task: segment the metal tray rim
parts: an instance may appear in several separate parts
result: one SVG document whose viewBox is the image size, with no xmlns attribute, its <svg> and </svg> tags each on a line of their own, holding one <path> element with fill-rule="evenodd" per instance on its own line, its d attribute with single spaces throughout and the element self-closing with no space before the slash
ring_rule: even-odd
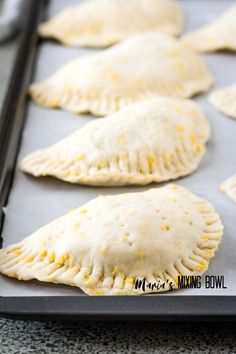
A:
<svg viewBox="0 0 236 354">
<path fill-rule="evenodd" d="M 39 297 L 0 297 L 0 316 L 12 318 L 47 319 L 120 319 L 131 320 L 135 319 L 148 320 L 162 320 L 168 319 L 172 320 L 201 319 L 236 319 L 236 296 L 172 296 L 166 295 L 157 297 L 149 296 L 138 297 L 134 296 L 88 297 L 65 296 Z M 4 214 L 3 209 L 6 204 L 11 187 L 12 179 L 14 175 L 16 157 L 24 121 L 24 111 L 26 107 L 24 96 L 24 89 L 29 80 L 33 64 L 33 60 L 37 46 L 37 25 L 40 21 L 46 8 L 47 0 L 29 0 L 28 5 L 25 27 L 15 61 L 14 68 L 6 96 L 0 121 L 0 140 L 2 144 L 0 152 L 0 233 L 4 220 Z M 13 137 L 13 128 L 18 128 L 16 133 Z M 8 104 L 14 100 L 14 105 Z"/>
</svg>

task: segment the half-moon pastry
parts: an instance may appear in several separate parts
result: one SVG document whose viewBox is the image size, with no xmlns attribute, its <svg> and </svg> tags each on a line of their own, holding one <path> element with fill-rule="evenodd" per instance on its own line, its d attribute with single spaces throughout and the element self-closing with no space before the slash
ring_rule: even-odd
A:
<svg viewBox="0 0 236 354">
<path fill-rule="evenodd" d="M 236 84 L 232 85 L 224 88 L 218 89 L 212 92 L 209 97 L 209 101 L 221 112 L 228 116 L 233 117 L 231 118 L 236 118 Z"/>
<path fill-rule="evenodd" d="M 111 196 L 101 196 L 93 200 L 45 226 L 20 242 L 0 250 L 0 272 L 6 275 L 23 280 L 37 279 L 41 281 L 65 284 L 79 287 L 86 293 L 90 295 L 136 295 L 166 291 L 178 287 L 178 275 L 201 275 L 207 270 L 210 260 L 214 255 L 220 243 L 223 231 L 223 227 L 219 216 L 210 204 L 184 188 L 176 185 L 169 185 L 162 188 L 152 189 L 139 193 L 130 193 Z M 144 287 L 138 284 L 144 280 Z"/>
<path fill-rule="evenodd" d="M 226 180 L 226 181 L 221 184 L 220 189 L 221 191 L 226 193 L 235 203 L 236 201 L 236 175 L 234 175 Z"/>
<path fill-rule="evenodd" d="M 230 8 L 213 22 L 197 30 L 188 33 L 183 36 L 183 43 L 190 47 L 203 52 L 211 51 L 215 51 L 225 49 L 236 51 L 236 4 Z"/>
<path fill-rule="evenodd" d="M 131 105 L 105 118 L 97 119 L 88 123 L 71 135 L 52 146 L 32 153 L 24 158 L 20 165 L 22 170 L 35 176 L 53 176 L 68 182 L 92 185 L 108 185 L 113 186 L 135 184 L 147 184 L 153 182 L 161 182 L 171 180 L 192 173 L 198 166 L 205 152 L 205 146 L 210 134 L 210 127 L 208 121 L 193 101 L 164 97 L 161 97 Z"/>
<path fill-rule="evenodd" d="M 55 39 L 66 45 L 71 46 L 105 47 L 121 41 L 134 34 L 139 32 L 156 31 L 162 31 L 171 35 L 179 35 L 183 26 L 183 17 L 181 9 L 177 1 L 173 0 L 88 0 L 79 5 L 68 7 L 53 18 L 39 26 L 39 35 Z"/>
<path fill-rule="evenodd" d="M 113 47 L 98 53 L 81 57 L 66 64 L 52 76 L 40 83 L 31 84 L 29 91 L 34 101 L 41 106 L 52 108 L 59 108 L 76 113 L 90 112 L 95 115 L 107 115 L 125 106 L 138 101 L 145 100 L 161 95 L 183 98 L 208 90 L 213 80 L 202 58 L 192 50 L 185 47 L 178 41 L 166 35 L 158 33 L 148 33 L 137 35 Z"/>
</svg>

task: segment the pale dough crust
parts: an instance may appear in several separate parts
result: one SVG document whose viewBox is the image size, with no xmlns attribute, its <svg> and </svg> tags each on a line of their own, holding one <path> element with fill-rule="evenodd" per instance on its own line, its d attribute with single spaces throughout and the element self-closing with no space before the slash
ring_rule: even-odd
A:
<svg viewBox="0 0 236 354">
<path fill-rule="evenodd" d="M 30 85 L 29 92 L 35 102 L 44 107 L 65 109 L 77 114 L 85 112 L 90 112 L 95 115 L 104 115 L 109 114 L 131 103 L 152 98 L 161 95 L 184 98 L 189 97 L 209 89 L 213 81 L 212 77 L 205 64 L 204 60 L 192 50 L 185 47 L 179 41 L 161 33 L 148 33 L 137 35 L 113 47 L 98 53 L 81 57 L 65 65 L 52 76 L 43 82 Z"/>
<path fill-rule="evenodd" d="M 134 104 L 105 118 L 97 119 L 89 123 L 65 139 L 46 149 L 37 151 L 24 158 L 20 165 L 22 170 L 35 176 L 53 176 L 68 182 L 92 185 L 110 185 L 147 184 L 153 182 L 161 182 L 171 180 L 192 173 L 198 166 L 205 152 L 205 145 L 210 135 L 210 127 L 208 121 L 193 101 L 164 97 L 160 97 L 151 100 Z"/>
<path fill-rule="evenodd" d="M 72 46 L 105 47 L 121 41 L 134 34 L 139 32 L 154 31 L 162 31 L 171 35 L 179 35 L 183 26 L 183 15 L 180 7 L 177 1 L 173 0 L 87 0 L 80 5 L 69 7 L 50 20 L 44 23 L 39 26 L 39 34 L 44 37 L 48 37 L 53 38 L 61 42 L 65 45 Z"/>
<path fill-rule="evenodd" d="M 221 184 L 220 189 L 221 191 L 226 193 L 235 203 L 236 201 L 236 175 L 234 175 L 226 180 L 226 181 Z"/>
<path fill-rule="evenodd" d="M 137 295 L 168 290 L 168 286 L 160 289 L 146 288 L 145 292 L 139 288 L 135 289 L 135 280 L 144 278 L 149 282 L 167 285 L 171 282 L 176 289 L 178 275 L 201 275 L 207 270 L 210 260 L 214 255 L 220 243 L 223 231 L 223 226 L 219 216 L 215 211 L 212 205 L 184 188 L 176 185 L 168 185 L 161 188 L 151 189 L 145 192 L 122 194 L 114 196 L 101 196 L 74 210 L 37 231 L 19 243 L 0 250 L 0 272 L 9 276 L 23 280 L 37 279 L 46 282 L 60 283 L 79 287 L 86 293 L 90 295 Z"/>
<path fill-rule="evenodd" d="M 236 51 L 236 4 L 230 8 L 217 19 L 211 23 L 203 27 L 198 30 L 194 31 L 188 33 L 183 36 L 183 43 L 189 47 L 193 48 L 197 50 L 205 52 L 210 51 L 215 51 L 225 49 L 229 50 Z"/>
<path fill-rule="evenodd" d="M 220 89 L 218 89 L 212 92 L 209 97 L 209 101 L 221 112 L 228 116 L 233 117 L 231 118 L 236 118 L 236 84 Z"/>
</svg>

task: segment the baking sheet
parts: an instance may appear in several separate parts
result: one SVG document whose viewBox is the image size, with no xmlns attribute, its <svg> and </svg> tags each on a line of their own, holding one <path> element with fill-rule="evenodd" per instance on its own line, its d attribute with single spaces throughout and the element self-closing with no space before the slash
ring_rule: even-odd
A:
<svg viewBox="0 0 236 354">
<path fill-rule="evenodd" d="M 236 121 L 225 116 L 216 111 L 207 101 L 207 94 L 195 98 L 203 111 L 207 115 L 212 126 L 212 136 L 205 156 L 197 171 L 192 175 L 177 181 L 179 183 L 213 203 L 216 209 L 221 215 L 225 228 L 223 239 L 216 257 L 212 260 L 207 275 L 224 275 L 227 289 L 207 289 L 203 287 L 199 289 L 186 289 L 172 292 L 173 296 L 190 295 L 236 295 L 236 260 L 235 256 L 236 242 L 236 206 L 226 195 L 219 192 L 220 183 L 236 172 L 235 162 L 236 158 Z M 48 222 L 64 214 L 69 210 L 79 206 L 101 194 L 116 194 L 129 191 L 139 191 L 158 186 L 154 185 L 146 187 L 96 188 L 69 184 L 49 177 L 37 179 L 24 174 L 18 168 L 14 177 L 14 181 L 6 211 L 6 216 L 3 231 L 3 246 L 17 242 Z M 30 102 L 27 112 L 27 118 L 20 150 L 18 161 L 27 154 L 37 149 L 51 145 L 93 119 L 100 119 L 85 115 L 76 116 L 63 111 L 40 108 Z M 95 52 L 93 49 L 86 49 L 66 48 L 50 41 L 44 41 L 39 47 L 33 81 L 40 81 L 46 78 L 63 64 L 77 57 Z M 21 282 L 0 275 L 0 296 L 59 296 L 66 295 L 85 296 L 80 289 L 58 285 L 42 283 L 35 281 Z M 181 0 L 186 20 L 185 31 L 199 27 L 210 21 L 235 2 L 231 0 Z M 221 53 L 205 55 L 206 60 L 215 78 L 215 86 L 222 86 L 230 84 L 236 81 L 236 57 L 234 53 Z M 69 4 L 67 0 L 51 0 L 48 10 L 48 17 L 50 17 Z M 78 0 L 70 0 L 70 5 L 78 2 Z"/>
</svg>

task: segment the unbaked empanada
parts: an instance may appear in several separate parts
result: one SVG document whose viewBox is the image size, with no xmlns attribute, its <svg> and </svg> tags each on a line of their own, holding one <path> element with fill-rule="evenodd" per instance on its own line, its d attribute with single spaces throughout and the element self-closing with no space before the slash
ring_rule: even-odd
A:
<svg viewBox="0 0 236 354">
<path fill-rule="evenodd" d="M 171 180 L 191 173 L 196 169 L 205 151 L 205 144 L 209 137 L 210 133 L 209 123 L 193 101 L 164 97 L 161 97 L 131 105 L 118 112 L 114 113 L 108 117 L 92 121 L 65 139 L 46 149 L 37 151 L 24 158 L 20 166 L 23 170 L 36 176 L 50 175 L 69 182 L 96 185 L 112 185 L 145 184 Z"/>
<path fill-rule="evenodd" d="M 179 4 L 174 0 L 89 0 L 79 5 L 68 8 L 64 10 L 55 17 L 47 22 L 39 25 L 39 34 L 44 37 L 50 37 L 60 41 L 66 45 L 75 46 L 79 46 L 102 47 L 111 45 L 139 32 L 154 31 L 162 31 L 171 35 L 179 35 L 183 26 L 183 16 Z"/>
<path fill-rule="evenodd" d="M 215 91 L 209 96 L 209 100 L 218 110 L 227 115 L 233 118 L 236 118 L 236 84 L 229 86 L 222 89 L 219 89 Z"/>
<path fill-rule="evenodd" d="M 113 196 L 101 196 L 74 210 L 37 231 L 19 243 L 0 250 L 0 273 L 23 280 L 37 279 L 41 281 L 66 284 L 79 287 L 86 293 L 90 295 L 138 295 L 151 292 L 166 291 L 171 287 L 176 288 L 179 275 L 200 275 L 207 270 L 210 259 L 214 256 L 222 237 L 223 227 L 219 216 L 215 211 L 211 204 L 193 194 L 185 188 L 175 185 L 169 185 L 162 188 L 152 189 L 139 193 L 130 193 Z M 144 279 L 149 283 L 155 283 L 159 287 L 149 288 L 135 288 L 136 281 Z"/>
<path fill-rule="evenodd" d="M 234 175 L 226 180 L 225 182 L 221 184 L 220 189 L 221 191 L 226 193 L 235 203 L 236 201 L 236 175 Z"/>
<path fill-rule="evenodd" d="M 213 22 L 203 27 L 198 30 L 188 33 L 183 36 L 183 43 L 190 47 L 203 52 L 208 51 L 213 51 L 225 49 L 236 51 L 236 5 L 234 5 Z"/>
<path fill-rule="evenodd" d="M 38 83 L 30 85 L 30 93 L 35 102 L 43 106 L 53 108 L 61 108 L 75 113 L 90 112 L 96 115 L 105 115 L 113 112 L 130 103 L 151 98 L 158 95 L 162 95 L 178 97 L 189 97 L 195 94 L 208 89 L 212 83 L 212 78 L 202 58 L 192 50 L 184 47 L 180 42 L 166 35 L 158 33 L 148 33 L 137 35 L 111 48 L 99 53 L 86 56 L 70 62 L 64 66 L 51 77 L 42 83 Z"/>
</svg>

